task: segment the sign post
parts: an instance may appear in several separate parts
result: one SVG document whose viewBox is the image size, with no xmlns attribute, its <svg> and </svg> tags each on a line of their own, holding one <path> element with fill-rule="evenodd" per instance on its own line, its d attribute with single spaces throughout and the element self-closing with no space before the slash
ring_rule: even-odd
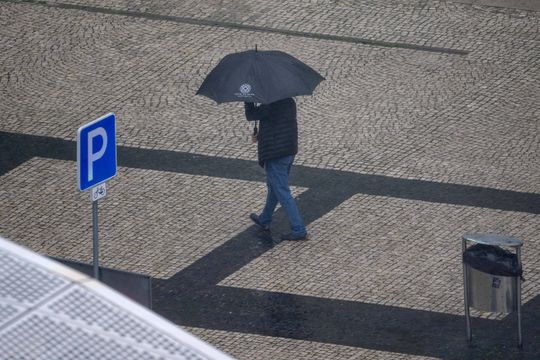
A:
<svg viewBox="0 0 540 360">
<path fill-rule="evenodd" d="M 93 234 L 93 262 L 94 278 L 99 279 L 99 252 L 98 229 L 98 200 L 92 202 Z"/>
<path fill-rule="evenodd" d="M 114 113 L 110 113 L 78 128 L 77 139 L 78 184 L 80 192 L 92 187 L 91 198 L 92 202 L 93 234 L 93 257 L 94 277 L 99 280 L 99 252 L 98 229 L 98 200 L 106 196 L 106 188 L 105 181 L 115 176 L 117 171 L 116 132 L 116 119 Z"/>
</svg>

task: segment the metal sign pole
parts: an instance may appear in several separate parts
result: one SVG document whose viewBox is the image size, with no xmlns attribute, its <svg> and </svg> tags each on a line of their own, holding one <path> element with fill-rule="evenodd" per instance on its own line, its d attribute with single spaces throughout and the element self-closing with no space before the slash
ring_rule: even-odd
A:
<svg viewBox="0 0 540 360">
<path fill-rule="evenodd" d="M 466 264 L 462 259 L 463 265 L 464 291 L 464 301 L 466 320 L 467 340 L 470 344 L 472 340 L 471 321 L 470 317 L 469 300 L 469 286 L 468 279 L 469 275 L 468 273 L 469 269 L 468 268 L 468 264 Z M 467 249 L 466 239 L 462 239 L 462 257 Z"/>
<path fill-rule="evenodd" d="M 517 293 L 516 295 L 517 301 L 517 310 L 518 330 L 518 347 L 521 348 L 523 347 L 522 332 L 522 318 L 521 289 L 521 285 L 522 281 L 521 276 L 518 276 L 516 282 L 517 280 L 517 285 L 516 289 Z M 519 268 L 522 269 L 521 258 L 521 245 L 516 247 L 516 254 Z"/>
<path fill-rule="evenodd" d="M 99 280 L 99 253 L 98 230 L 98 200 L 92 201 L 93 224 L 93 262 L 94 274 L 94 278 Z"/>
</svg>

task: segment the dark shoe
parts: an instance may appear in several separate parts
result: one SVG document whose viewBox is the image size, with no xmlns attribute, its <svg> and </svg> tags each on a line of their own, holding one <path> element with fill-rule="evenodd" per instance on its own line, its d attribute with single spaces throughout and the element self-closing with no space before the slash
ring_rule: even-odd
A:
<svg viewBox="0 0 540 360">
<path fill-rule="evenodd" d="M 252 221 L 263 230 L 267 231 L 270 229 L 269 225 L 266 225 L 262 224 L 260 220 L 258 215 L 254 213 L 251 213 L 250 216 L 249 216 Z"/>
<path fill-rule="evenodd" d="M 292 233 L 282 234 L 281 239 L 283 241 L 304 241 L 309 239 L 308 235 L 307 233 L 299 235 L 297 235 Z"/>
</svg>

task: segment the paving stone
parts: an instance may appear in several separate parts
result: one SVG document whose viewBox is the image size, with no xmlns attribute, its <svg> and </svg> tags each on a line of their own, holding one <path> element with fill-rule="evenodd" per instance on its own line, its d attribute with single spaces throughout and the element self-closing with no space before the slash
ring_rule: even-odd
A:
<svg viewBox="0 0 540 360">
<path fill-rule="evenodd" d="M 211 343 L 220 349 L 234 356 L 238 359 L 257 359 L 262 360 L 266 359 L 279 360 L 298 359 L 296 360 L 321 359 L 366 359 L 370 360 L 387 359 L 406 360 L 404 359 L 417 360 L 422 360 L 435 359 L 437 358 L 410 355 L 352 347 L 273 337 L 249 334 L 238 333 L 189 327 L 185 329 Z"/>
<path fill-rule="evenodd" d="M 262 209 L 266 189 L 263 182 L 251 182 L 138 169 L 119 168 L 118 176 L 108 182 L 107 197 L 99 202 L 100 263 L 104 266 L 146 274 L 159 278 L 166 278 L 173 275 L 251 225 L 248 216 L 250 212 Z M 89 192 L 79 192 L 76 187 L 76 162 L 34 158 L 0 178 L 0 196 L 2 203 L 0 210 L 0 234 L 34 250 L 52 256 L 92 263 L 92 209 Z M 303 190 L 295 187 L 292 194 L 299 195 Z"/>
<path fill-rule="evenodd" d="M 118 113 L 118 143 L 132 146 L 173 150 L 232 158 L 255 159 L 254 150 L 248 139 L 251 130 L 238 104 L 217 106 L 207 99 L 193 95 L 207 73 L 227 53 L 253 48 L 285 50 L 307 62 L 327 78 L 312 97 L 299 98 L 300 148 L 298 163 L 316 167 L 533 192 L 539 192 L 538 182 L 530 181 L 539 174 L 538 102 L 539 88 L 538 17 L 533 11 L 517 19 L 512 11 L 477 9 L 466 5 L 436 2 L 417 4 L 404 2 L 399 6 L 368 1 L 358 8 L 348 3 L 335 8 L 324 2 L 309 5 L 287 4 L 252 19 L 255 25 L 268 25 L 260 17 L 268 16 L 278 22 L 300 18 L 299 28 L 320 12 L 340 28 L 344 16 L 357 15 L 360 21 L 376 21 L 375 28 L 394 29 L 387 21 L 400 21 L 403 26 L 419 26 L 423 31 L 466 44 L 471 53 L 464 56 L 370 46 L 234 29 L 195 25 L 26 4 L 2 3 L 2 36 L 1 41 L 3 77 L 2 130 L 73 139 L 77 127 L 109 111 Z M 229 20 L 224 14 L 236 13 L 232 3 L 224 3 L 216 13 L 206 15 L 208 19 Z M 199 6 L 186 2 L 195 14 L 216 4 L 202 2 Z M 462 44 L 439 42 L 432 46 L 458 47 Z M 153 2 L 158 12 L 169 3 Z M 340 35 L 361 36 L 351 29 Z M 330 29 L 325 21 L 317 21 L 317 25 Z M 21 26 L 28 36 L 19 36 Z M 350 8 L 350 13 L 344 13 L 343 6 Z"/>
<path fill-rule="evenodd" d="M 463 282 L 461 252 L 461 235 L 472 232 L 509 234 L 524 241 L 522 260 L 527 281 L 523 283 L 523 303 L 540 294 L 540 285 L 537 232 L 540 227 L 540 219 L 537 215 L 470 207 L 441 204 L 374 196 L 356 195 L 309 226 L 313 238 L 307 243 L 284 243 L 261 256 L 220 283 L 221 285 L 363 302 L 460 315 L 464 314 L 463 303 Z M 484 314 L 474 312 L 478 317 Z"/>
<path fill-rule="evenodd" d="M 479 6 L 434 0 L 397 0 L 227 1 L 50 0 L 46 2 L 0 2 L 0 131 L 74 140 L 79 126 L 113 110 L 118 118 L 118 144 L 134 148 L 156 149 L 256 161 L 256 150 L 249 140 L 251 131 L 240 104 L 218 104 L 194 95 L 208 72 L 227 54 L 254 48 L 283 50 L 303 60 L 327 77 L 311 97 L 297 97 L 301 148 L 295 163 L 317 168 L 527 192 L 539 194 L 540 114 L 540 12 Z M 529 306 L 539 294 L 539 214 L 508 211 L 357 194 L 307 226 L 313 238 L 307 243 L 280 243 L 226 278 L 217 287 L 257 289 L 275 293 L 308 295 L 320 299 L 337 299 L 462 316 L 461 235 L 466 232 L 500 232 L 522 238 L 525 279 L 522 298 Z M 118 177 L 110 181 L 107 198 L 100 202 L 101 261 L 106 266 L 150 274 L 159 283 L 204 257 L 252 225 L 247 215 L 263 206 L 265 183 L 142 169 L 120 168 Z M 41 253 L 88 262 L 91 258 L 91 206 L 88 194 L 76 191 L 76 163 L 35 157 L 0 177 L 0 233 Z M 191 327 L 191 331 L 240 358 L 285 358 L 413 359 L 422 357 L 370 349 Z M 536 358 L 539 351 L 534 344 L 538 331 L 530 331 L 524 357 Z M 496 355 L 488 344 L 483 358 L 508 358 L 504 348 Z M 474 312 L 474 317 L 501 320 L 504 316 Z M 423 349 L 399 345 L 400 349 L 417 355 Z M 431 353 L 457 356 L 454 348 Z M 351 42 L 363 39 L 380 43 L 376 46 Z M 92 8 L 69 9 L 65 4 L 79 4 Z M 466 50 L 467 55 L 452 54 L 450 50 Z M 295 187 L 295 196 L 308 189 Z M 485 343 L 473 351 L 483 352 Z M 131 14 L 113 13 L 128 10 Z"/>
</svg>

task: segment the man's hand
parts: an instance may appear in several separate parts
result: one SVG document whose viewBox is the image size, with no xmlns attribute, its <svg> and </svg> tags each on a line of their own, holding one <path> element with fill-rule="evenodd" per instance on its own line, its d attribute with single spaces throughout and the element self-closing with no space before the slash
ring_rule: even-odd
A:
<svg viewBox="0 0 540 360">
<path fill-rule="evenodd" d="M 253 132 L 251 137 L 252 139 L 252 143 L 257 143 L 258 141 L 258 135 L 259 135 L 257 123 L 256 121 L 253 130 Z"/>
</svg>

